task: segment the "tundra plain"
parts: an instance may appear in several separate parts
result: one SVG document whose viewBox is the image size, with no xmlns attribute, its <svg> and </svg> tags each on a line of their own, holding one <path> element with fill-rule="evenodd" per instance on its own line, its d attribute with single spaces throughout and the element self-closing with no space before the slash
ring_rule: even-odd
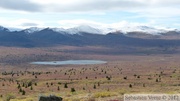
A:
<svg viewBox="0 0 180 101">
<path fill-rule="evenodd" d="M 134 50 L 129 49 L 130 52 L 121 49 L 110 48 L 97 46 L 58 46 L 54 47 L 29 48 L 13 47 L 0 47 L 0 101 L 37 101 L 40 95 L 54 95 L 62 97 L 64 101 L 123 101 L 123 94 L 159 94 L 163 93 L 168 94 L 180 94 L 180 54 L 171 52 L 172 53 L 160 53 L 164 50 L 152 49 L 139 49 L 138 48 L 139 52 L 131 52 Z M 73 60 L 102 60 L 108 62 L 104 64 L 88 65 L 58 65 L 54 66 L 50 65 L 36 65 L 30 64 L 30 62 L 41 61 L 50 61 Z"/>
</svg>

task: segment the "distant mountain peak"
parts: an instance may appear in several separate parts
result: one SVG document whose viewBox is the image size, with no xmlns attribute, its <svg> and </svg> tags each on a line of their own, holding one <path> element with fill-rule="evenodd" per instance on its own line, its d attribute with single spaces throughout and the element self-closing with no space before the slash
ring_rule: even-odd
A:
<svg viewBox="0 0 180 101">
<path fill-rule="evenodd" d="M 43 30 L 45 28 L 32 27 L 25 29 L 24 32 L 29 34 Z"/>
<path fill-rule="evenodd" d="M 123 26 L 120 28 L 123 33 L 136 32 L 140 32 L 154 35 L 158 35 L 159 33 L 163 33 L 167 31 L 164 29 L 157 28 L 149 26 L 141 25 L 143 26 Z"/>
<path fill-rule="evenodd" d="M 78 34 L 79 32 L 83 32 L 95 34 L 102 34 L 102 31 L 99 29 L 86 25 L 82 25 L 72 28 L 67 29 L 67 31 L 71 34 Z"/>
<path fill-rule="evenodd" d="M 79 26 L 66 29 L 62 28 L 50 28 L 54 31 L 57 32 L 65 32 L 69 34 L 80 34 L 82 32 L 94 34 L 102 34 L 102 31 L 99 29 L 86 25 L 81 25 Z"/>
<path fill-rule="evenodd" d="M 62 28 L 51 28 L 53 31 L 58 32 L 66 32 L 66 29 Z"/>
</svg>

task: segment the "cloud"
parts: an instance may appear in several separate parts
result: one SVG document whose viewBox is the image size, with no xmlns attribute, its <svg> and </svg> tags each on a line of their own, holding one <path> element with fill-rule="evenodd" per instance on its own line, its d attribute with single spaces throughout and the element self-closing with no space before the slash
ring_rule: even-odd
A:
<svg viewBox="0 0 180 101">
<path fill-rule="evenodd" d="M 101 11 L 108 11 L 115 10 L 136 12 L 141 11 L 141 12 L 144 11 L 151 9 L 166 8 L 179 8 L 180 2 L 180 0 L 148 0 L 148 3 L 147 0 L 44 0 L 46 1 L 42 0 L 1 0 L 0 3 L 0 7 L 5 9 L 18 10 L 28 11 L 51 12 L 85 12 L 90 11 L 94 12 Z"/>
<path fill-rule="evenodd" d="M 128 28 L 133 27 L 142 26 L 146 26 L 153 27 L 151 26 L 158 28 L 166 29 L 167 28 L 166 26 L 162 26 L 158 25 L 156 21 L 152 20 L 149 20 L 151 21 L 145 23 L 131 22 L 125 20 L 113 23 L 104 23 L 92 21 L 88 20 L 81 19 L 77 20 L 62 20 L 58 21 L 58 23 L 60 26 L 58 27 L 67 28 L 65 29 L 75 27 L 83 25 L 87 25 L 95 28 L 104 29 L 113 28 L 111 29 L 116 29 L 120 30 L 121 28 L 125 29 L 123 28 L 127 28 L 128 31 Z"/>
<path fill-rule="evenodd" d="M 44 0 L 1 0 L 0 3 L 0 8 L 17 11 L 35 12 L 46 13 L 75 13 L 88 14 L 86 13 L 97 14 L 104 13 L 108 14 L 108 12 L 118 11 L 121 12 L 132 12 L 140 15 L 146 17 L 151 17 L 149 18 L 155 17 L 153 18 L 162 17 L 167 17 L 180 16 L 179 8 L 180 2 L 180 0 L 133 0 Z"/>
<path fill-rule="evenodd" d="M 33 27 L 31 26 L 35 27 L 39 25 L 36 23 L 26 22 L 28 23 L 22 23 L 21 26 L 22 26 Z"/>
<path fill-rule="evenodd" d="M 122 20 L 126 21 L 139 22 L 145 22 L 150 24 L 149 22 L 153 23 L 154 25 L 159 24 L 166 25 L 167 23 L 170 27 L 174 23 L 179 23 L 180 14 L 179 10 L 180 0 L 0 0 L 0 14 L 4 16 L 5 18 L 6 11 L 10 13 L 6 15 L 8 19 L 8 17 L 10 18 L 12 14 L 18 14 L 15 18 L 16 20 L 24 18 L 28 19 L 34 19 L 38 22 L 35 22 L 32 20 L 33 22 L 25 21 L 19 24 L 15 24 L 15 25 L 22 26 L 28 26 L 32 25 L 43 26 L 42 22 L 52 25 L 57 22 L 57 20 L 61 19 L 61 21 L 59 21 L 59 25 L 62 26 L 70 27 L 78 24 L 87 24 L 95 26 L 102 26 L 102 23 L 96 22 L 97 21 L 102 20 L 99 22 L 103 22 L 104 26 L 110 26 L 104 22 L 109 22 L 113 23 L 113 21 L 115 26 L 119 20 L 122 26 Z M 22 15 L 18 15 L 20 11 L 28 12 L 26 16 L 21 14 Z M 70 19 L 77 19 L 75 20 L 68 20 Z M 37 20 L 35 19 L 39 19 L 41 22 Z M 89 20 L 95 20 L 93 21 L 87 21 Z M 87 20 L 82 20 L 84 19 L 89 19 Z"/>
<path fill-rule="evenodd" d="M 36 3 L 34 3 L 29 0 L 0 0 L 0 8 L 11 10 L 24 11 L 30 12 L 34 12 L 35 10 L 35 12 L 40 11 L 41 7 L 41 5 L 39 5 Z"/>
<path fill-rule="evenodd" d="M 89 20 L 82 19 L 79 19 L 75 20 L 62 20 L 58 21 L 58 23 L 60 26 L 61 27 L 66 28 L 71 27 L 69 28 L 74 27 L 75 27 L 83 25 L 88 25 L 92 27 L 103 28 L 103 27 L 110 28 L 115 28 L 119 29 L 120 27 L 135 26 L 144 26 L 142 25 L 146 26 L 146 25 L 148 26 L 153 24 L 157 24 L 153 21 L 146 23 L 145 23 L 129 22 L 124 20 L 122 21 L 117 22 L 113 23 L 105 23 L 97 22 Z"/>
<path fill-rule="evenodd" d="M 38 0 L 32 0 L 35 2 L 39 4 L 44 6 L 44 11 L 55 12 L 78 12 L 95 11 L 100 11 L 115 10 L 132 9 L 137 8 L 144 7 L 147 5 L 143 3 L 145 2 L 141 2 L 138 0 L 67 0 L 63 1 L 55 0 L 46 0 L 46 2 Z"/>
<path fill-rule="evenodd" d="M 98 27 L 99 25 L 99 27 L 103 25 L 104 24 L 105 26 L 105 23 L 101 23 L 93 21 L 81 19 L 77 19 L 75 20 L 62 20 L 58 21 L 59 26 L 65 28 L 78 27 L 76 26 L 87 25 L 93 27 Z"/>
<path fill-rule="evenodd" d="M 94 11 L 106 11 L 113 10 L 130 11 L 144 11 L 148 9 L 165 8 L 169 7 L 170 8 L 179 8 L 180 0 L 148 0 L 148 3 L 147 0 L 66 0 L 62 1 L 56 0 L 46 0 L 46 2 L 41 0 L 30 0 L 40 5 L 43 5 L 42 8 L 44 11 L 55 12 L 77 12 Z"/>
<path fill-rule="evenodd" d="M 4 18 L 0 18 L 0 24 L 5 27 L 16 28 L 21 28 L 19 29 L 23 28 L 24 30 L 24 28 L 35 27 L 45 27 L 43 22 L 41 21 L 36 20 L 24 19 L 10 20 L 5 20 Z"/>
</svg>

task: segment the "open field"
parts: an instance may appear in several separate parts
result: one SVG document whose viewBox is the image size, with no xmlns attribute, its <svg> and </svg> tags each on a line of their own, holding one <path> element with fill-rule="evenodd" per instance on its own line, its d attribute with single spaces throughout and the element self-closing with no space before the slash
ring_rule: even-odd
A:
<svg viewBox="0 0 180 101">
<path fill-rule="evenodd" d="M 122 101 L 123 97 L 123 94 L 137 93 L 158 94 L 156 93 L 179 94 L 180 92 L 180 54 L 144 54 L 146 53 L 138 54 L 117 54 L 122 51 L 107 48 L 105 47 L 84 47 L 62 46 L 57 47 L 35 48 L 0 47 L 0 101 L 9 101 L 10 98 L 13 101 L 37 101 L 40 95 L 49 95 L 51 94 L 63 97 L 63 101 Z M 38 61 L 52 61 L 69 60 L 73 59 L 87 59 L 104 60 L 108 62 L 106 64 L 94 65 L 62 65 L 64 66 L 34 65 L 28 63 Z M 112 55 L 111 52 L 117 53 Z"/>
</svg>

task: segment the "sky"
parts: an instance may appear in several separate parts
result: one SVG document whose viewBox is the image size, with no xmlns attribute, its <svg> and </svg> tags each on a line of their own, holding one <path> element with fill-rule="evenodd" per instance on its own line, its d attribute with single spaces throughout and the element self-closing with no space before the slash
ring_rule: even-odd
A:
<svg viewBox="0 0 180 101">
<path fill-rule="evenodd" d="M 49 27 L 68 28 L 77 26 L 82 25 L 88 25 L 94 27 L 100 27 L 119 28 L 123 26 L 149 26 L 163 28 L 175 28 L 180 29 L 180 0 L 0 0 L 0 25 L 5 27 L 18 28 L 41 27 Z"/>
</svg>

